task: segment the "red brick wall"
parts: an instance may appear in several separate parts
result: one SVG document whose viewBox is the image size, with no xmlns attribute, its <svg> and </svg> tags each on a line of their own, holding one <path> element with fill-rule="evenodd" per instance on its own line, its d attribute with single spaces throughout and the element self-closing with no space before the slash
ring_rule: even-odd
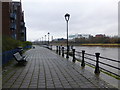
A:
<svg viewBox="0 0 120 90">
<path fill-rule="evenodd" d="M 10 28 L 10 3 L 8 2 L 2 2 L 2 34 L 8 36 L 10 36 L 11 33 Z"/>
</svg>

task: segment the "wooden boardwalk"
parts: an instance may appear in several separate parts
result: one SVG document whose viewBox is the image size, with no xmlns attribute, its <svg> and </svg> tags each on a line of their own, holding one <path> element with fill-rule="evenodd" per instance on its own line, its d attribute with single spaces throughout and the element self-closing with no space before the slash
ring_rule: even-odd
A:
<svg viewBox="0 0 120 90">
<path fill-rule="evenodd" d="M 45 48 L 37 46 L 35 46 L 35 49 L 31 49 L 26 52 L 25 54 L 27 57 L 28 62 L 27 62 L 26 66 L 17 66 L 15 65 L 11 66 L 10 70 L 7 72 L 3 74 L 3 88 L 115 88 L 113 87 L 104 81 L 94 75 L 88 71 L 82 68 L 76 64 L 56 54 L 56 53 L 49 50 Z"/>
</svg>

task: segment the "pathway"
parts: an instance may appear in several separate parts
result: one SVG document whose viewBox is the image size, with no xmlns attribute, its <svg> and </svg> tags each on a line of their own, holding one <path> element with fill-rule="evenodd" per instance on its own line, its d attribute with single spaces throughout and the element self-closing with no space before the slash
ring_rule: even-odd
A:
<svg viewBox="0 0 120 90">
<path fill-rule="evenodd" d="M 35 45 L 35 49 L 31 49 L 26 52 L 25 54 L 27 57 L 28 62 L 27 62 L 26 66 L 12 66 L 15 68 L 10 69 L 10 71 L 3 75 L 3 88 L 113 88 L 113 87 L 104 81 L 97 77 L 93 74 L 86 70 L 81 68 L 81 67 L 74 63 L 58 55 L 54 52 L 42 47 L 36 46 Z"/>
</svg>

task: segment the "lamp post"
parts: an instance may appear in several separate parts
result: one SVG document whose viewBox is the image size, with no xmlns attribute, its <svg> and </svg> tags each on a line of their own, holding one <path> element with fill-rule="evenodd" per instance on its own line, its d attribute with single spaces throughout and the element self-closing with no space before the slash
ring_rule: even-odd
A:
<svg viewBox="0 0 120 90">
<path fill-rule="evenodd" d="M 49 35 L 50 33 L 48 31 L 48 47 L 49 45 Z"/>
<path fill-rule="evenodd" d="M 40 39 L 40 45 L 41 43 L 41 37 Z"/>
<path fill-rule="evenodd" d="M 43 36 L 42 38 L 42 45 L 43 43 Z"/>
<path fill-rule="evenodd" d="M 68 23 L 70 16 L 71 15 L 67 13 L 66 15 L 65 13 L 65 19 L 67 23 L 67 53 L 66 58 L 69 58 L 69 54 L 68 56 L 69 51 L 68 40 Z"/>
<path fill-rule="evenodd" d="M 46 43 L 46 34 L 45 36 L 45 45 Z"/>
<path fill-rule="evenodd" d="M 53 41 L 53 36 L 51 36 L 51 41 Z"/>
</svg>

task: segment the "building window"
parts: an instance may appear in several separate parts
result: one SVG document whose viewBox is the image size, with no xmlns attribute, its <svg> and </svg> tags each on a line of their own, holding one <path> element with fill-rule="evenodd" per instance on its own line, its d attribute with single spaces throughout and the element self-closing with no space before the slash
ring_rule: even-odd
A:
<svg viewBox="0 0 120 90">
<path fill-rule="evenodd" d="M 12 35 L 13 40 L 14 39 L 16 39 L 16 34 L 14 32 Z"/>
<path fill-rule="evenodd" d="M 16 24 L 15 23 L 11 23 L 10 29 L 12 30 L 16 30 Z"/>
<path fill-rule="evenodd" d="M 10 17 L 12 20 L 16 20 L 16 13 L 10 13 Z"/>
</svg>

